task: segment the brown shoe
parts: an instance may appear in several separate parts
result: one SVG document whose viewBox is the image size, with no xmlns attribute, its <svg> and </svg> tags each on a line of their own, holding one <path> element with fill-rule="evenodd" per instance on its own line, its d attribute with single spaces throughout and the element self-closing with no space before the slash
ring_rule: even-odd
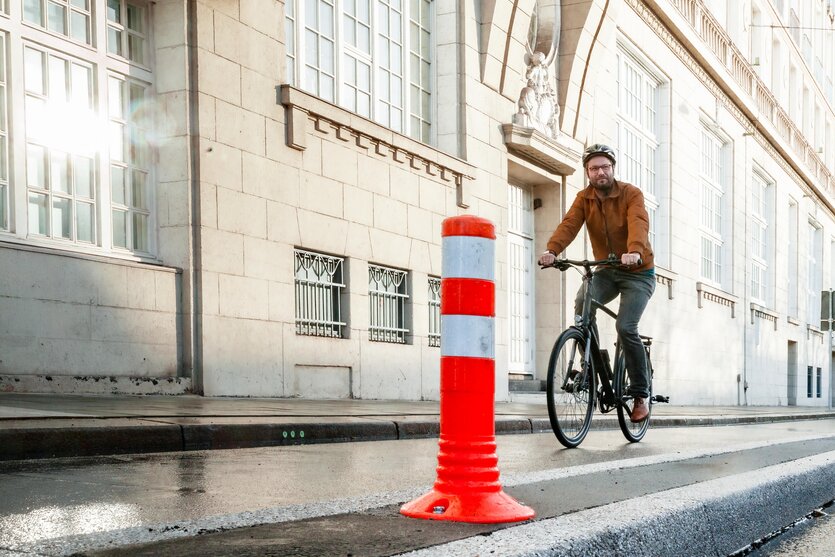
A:
<svg viewBox="0 0 835 557">
<path fill-rule="evenodd" d="M 649 413 L 649 409 L 648 404 L 646 398 L 634 397 L 634 403 L 630 417 L 631 421 L 635 423 L 641 422 L 646 419 Z"/>
</svg>

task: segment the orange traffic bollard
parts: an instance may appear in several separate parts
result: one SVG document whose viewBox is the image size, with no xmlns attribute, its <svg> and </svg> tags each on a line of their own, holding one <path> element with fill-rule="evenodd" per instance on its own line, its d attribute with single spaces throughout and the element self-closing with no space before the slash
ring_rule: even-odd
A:
<svg viewBox="0 0 835 557">
<path fill-rule="evenodd" d="M 404 505 L 400 512 L 408 517 L 478 523 L 516 522 L 532 518 L 535 513 L 530 507 L 522 505 L 504 492 L 499 482 L 498 458 L 496 452 L 494 413 L 495 366 L 494 345 L 495 290 L 494 277 L 495 228 L 491 222 L 482 218 L 466 215 L 444 219 L 442 227 L 441 334 L 440 433 L 436 482 L 430 492 Z"/>
</svg>

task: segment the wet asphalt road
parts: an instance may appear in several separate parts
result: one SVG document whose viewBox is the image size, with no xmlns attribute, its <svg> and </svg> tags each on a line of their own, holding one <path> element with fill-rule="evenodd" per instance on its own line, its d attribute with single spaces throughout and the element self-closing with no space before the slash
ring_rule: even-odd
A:
<svg viewBox="0 0 835 557">
<path fill-rule="evenodd" d="M 77 550 L 92 550 L 110 542 L 121 543 L 124 531 L 177 529 L 184 522 L 221 528 L 289 520 L 296 525 L 324 514 L 350 514 L 359 507 L 350 501 L 364 499 L 366 507 L 382 509 L 383 531 L 387 520 L 401 520 L 391 508 L 430 487 L 435 478 L 437 440 L 428 439 L 249 449 L 0 463 L 0 548 L 24 552 L 36 551 L 57 555 Z M 718 454 L 736 447 L 817 437 L 835 438 L 835 420 L 820 420 L 762 425 L 653 429 L 640 444 L 627 444 L 618 431 L 593 431 L 579 449 L 563 450 L 551 434 L 498 436 L 499 466 L 506 489 L 542 513 L 547 506 L 524 487 L 533 485 L 537 474 L 571 477 L 572 469 L 607 470 L 607 463 L 639 461 L 651 466 L 690 456 L 671 473 L 670 485 L 735 470 L 707 455 L 701 467 L 695 463 L 701 453 Z M 656 484 L 660 476 L 647 467 L 642 475 L 626 475 L 620 481 L 641 488 L 641 482 Z M 749 462 L 738 465 L 742 468 L 765 465 L 765 459 L 748 452 Z M 582 489 L 565 500 L 582 500 Z M 594 504 L 604 504 L 609 494 L 605 493 Z M 374 504 L 375 493 L 380 495 L 379 504 Z M 772 454 L 771 459 L 789 458 Z"/>
</svg>

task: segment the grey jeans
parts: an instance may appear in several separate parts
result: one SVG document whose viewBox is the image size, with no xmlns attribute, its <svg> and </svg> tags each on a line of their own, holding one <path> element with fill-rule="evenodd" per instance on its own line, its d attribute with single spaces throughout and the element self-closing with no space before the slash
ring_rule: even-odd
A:
<svg viewBox="0 0 835 557">
<path fill-rule="evenodd" d="M 616 329 L 622 345 L 630 381 L 629 395 L 645 398 L 649 396 L 649 380 L 644 348 L 638 332 L 638 323 L 655 289 L 655 276 L 632 273 L 618 269 L 608 268 L 595 272 L 591 282 L 592 298 L 602 304 L 610 303 L 619 293 L 621 297 L 616 323 Z M 575 301 L 575 315 L 581 315 L 583 300 L 583 288 L 581 287 Z M 592 309 L 592 324 L 596 327 L 594 307 Z"/>
</svg>

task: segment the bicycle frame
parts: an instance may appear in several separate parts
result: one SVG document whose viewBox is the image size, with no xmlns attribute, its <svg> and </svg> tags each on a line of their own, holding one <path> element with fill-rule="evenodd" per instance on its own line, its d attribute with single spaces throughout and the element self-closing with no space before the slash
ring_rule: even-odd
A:
<svg viewBox="0 0 835 557">
<path fill-rule="evenodd" d="M 575 327 L 579 329 L 585 338 L 589 339 L 585 347 L 584 361 L 589 362 L 595 355 L 599 356 L 599 362 L 593 363 L 593 369 L 598 368 L 597 372 L 603 392 L 611 401 L 615 401 L 615 393 L 610 379 L 603 368 L 603 360 L 600 347 L 599 333 L 591 316 L 593 308 L 601 310 L 614 319 L 618 317 L 616 313 L 603 304 L 592 298 L 591 293 L 591 287 L 594 277 L 592 267 L 596 264 L 604 264 L 615 265 L 613 260 L 584 262 L 583 285 L 583 306 L 579 322 L 575 322 Z M 619 340 L 616 347 L 613 363 L 618 361 L 618 355 L 621 349 Z M 593 398 L 597 393 L 590 393 Z"/>
<path fill-rule="evenodd" d="M 594 278 L 592 267 L 598 265 L 616 266 L 620 263 L 616 260 L 611 259 L 599 261 L 568 261 L 570 264 L 584 267 L 583 278 L 583 307 L 579 322 L 575 322 L 574 327 L 580 330 L 581 334 L 590 341 L 586 343 L 584 358 L 588 363 L 594 355 L 600 356 L 599 360 L 594 367 L 603 367 L 603 360 L 600 345 L 599 332 L 591 315 L 592 308 L 601 310 L 612 318 L 616 320 L 618 315 L 608 307 L 594 299 L 590 293 L 590 288 Z M 619 396 L 624 393 L 615 394 L 612 382 L 603 369 L 598 369 L 597 373 L 604 393 L 613 404 L 620 404 Z M 648 371 L 651 377 L 653 372 L 650 355 L 650 348 L 651 340 L 647 337 L 642 337 L 647 359 Z M 617 365 L 622 349 L 620 338 L 616 340 L 614 357 L 611 361 L 613 366 Z M 659 398 L 658 402 L 666 402 L 666 397 L 654 397 Z M 591 395 L 596 397 L 596 392 Z"/>
</svg>

